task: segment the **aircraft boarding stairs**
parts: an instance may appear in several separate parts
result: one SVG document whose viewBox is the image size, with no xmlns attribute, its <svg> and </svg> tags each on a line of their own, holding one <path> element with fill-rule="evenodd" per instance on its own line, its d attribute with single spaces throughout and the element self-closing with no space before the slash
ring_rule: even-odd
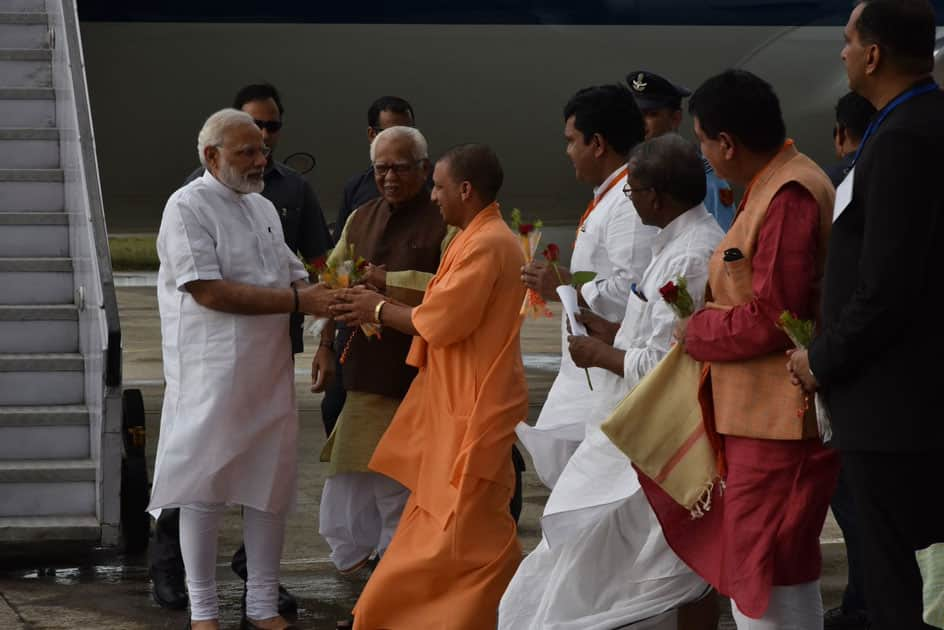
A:
<svg viewBox="0 0 944 630">
<path fill-rule="evenodd" d="M 130 443 L 123 449 L 120 329 L 105 228 L 75 4 L 69 0 L 0 0 L 0 545 L 42 542 L 74 542 L 92 546 L 117 544 L 121 537 L 123 451 L 136 448 Z M 136 512 L 147 539 L 146 516 L 142 522 L 144 489 L 139 486 L 144 454 L 140 447 Z M 124 403 L 143 425 L 143 410 L 138 392 Z M 136 437 L 143 439 L 143 426 Z"/>
</svg>

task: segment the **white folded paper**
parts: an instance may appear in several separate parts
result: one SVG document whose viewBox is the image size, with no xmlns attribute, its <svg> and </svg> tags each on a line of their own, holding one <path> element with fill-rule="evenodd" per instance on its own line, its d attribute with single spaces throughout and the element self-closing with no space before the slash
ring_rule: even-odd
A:
<svg viewBox="0 0 944 630">
<path fill-rule="evenodd" d="M 580 311 L 578 296 L 575 288 L 570 285 L 560 285 L 556 289 L 569 322 L 572 334 L 576 336 L 584 336 L 588 334 L 587 330 L 583 324 L 576 320 L 576 316 Z"/>
</svg>

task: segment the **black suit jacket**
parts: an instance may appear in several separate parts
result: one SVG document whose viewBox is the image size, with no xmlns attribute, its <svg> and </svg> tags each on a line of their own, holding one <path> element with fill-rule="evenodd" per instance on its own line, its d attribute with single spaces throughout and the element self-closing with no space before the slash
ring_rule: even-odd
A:
<svg viewBox="0 0 944 630">
<path fill-rule="evenodd" d="M 824 327 L 809 349 L 811 368 L 821 385 L 833 421 L 834 445 L 843 450 L 896 452 L 944 450 L 944 415 L 941 408 L 941 393 L 944 389 L 941 366 L 944 355 L 944 282 L 939 265 L 944 254 L 944 93 L 937 90 L 908 100 L 893 110 L 866 144 L 854 168 L 852 200 L 833 225 L 826 264 L 822 305 Z"/>
</svg>

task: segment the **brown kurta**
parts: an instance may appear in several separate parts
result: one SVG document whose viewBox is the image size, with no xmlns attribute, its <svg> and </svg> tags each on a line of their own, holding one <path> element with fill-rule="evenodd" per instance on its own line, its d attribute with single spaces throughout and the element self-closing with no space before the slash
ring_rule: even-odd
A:
<svg viewBox="0 0 944 630">
<path fill-rule="evenodd" d="M 343 371 L 347 400 L 336 425 L 321 454 L 321 460 L 329 463 L 328 475 L 352 472 L 368 472 L 367 464 L 416 373 L 416 368 L 405 364 L 412 337 L 389 328 L 383 330 L 381 337 L 366 338 L 360 331 L 354 334 Z M 387 269 L 387 293 L 390 297 L 411 304 L 420 303 L 427 284 L 438 266 L 442 251 L 453 231 L 448 230 L 437 207 L 424 189 L 413 201 L 395 209 L 382 197 L 362 205 L 349 217 L 332 258 L 362 257 L 375 265 L 385 265 Z"/>
</svg>

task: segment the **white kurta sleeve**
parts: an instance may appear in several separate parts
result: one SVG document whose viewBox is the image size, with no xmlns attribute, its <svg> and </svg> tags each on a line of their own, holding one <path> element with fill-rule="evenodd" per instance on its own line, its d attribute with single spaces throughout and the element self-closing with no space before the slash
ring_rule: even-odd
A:
<svg viewBox="0 0 944 630">
<path fill-rule="evenodd" d="M 649 316 L 651 324 L 650 332 L 645 339 L 636 339 L 624 357 L 624 378 L 629 391 L 668 353 L 673 343 L 673 335 L 678 319 L 674 311 L 662 298 L 657 290 L 647 297 L 651 302 Z M 675 281 L 679 277 L 686 277 L 687 289 L 691 295 L 696 309 L 702 305 L 708 277 L 707 260 L 682 256 L 659 270 L 658 277 L 646 279 L 647 287 L 660 287 L 670 281 Z"/>
<path fill-rule="evenodd" d="M 623 312 L 633 283 L 639 282 L 651 258 L 651 241 L 656 231 L 643 225 L 631 203 L 627 200 L 615 205 L 609 212 L 603 234 L 602 243 L 610 263 L 611 273 L 585 284 L 581 288 L 581 292 L 588 306 L 595 312 Z"/>
<path fill-rule="evenodd" d="M 191 203 L 179 195 L 175 195 L 167 203 L 163 216 L 157 244 L 160 264 L 165 267 L 173 279 L 178 290 L 185 291 L 185 284 L 195 280 L 214 280 L 222 278 L 220 262 L 217 253 L 214 236 L 206 226 L 202 224 Z"/>
<path fill-rule="evenodd" d="M 291 280 L 293 282 L 303 279 L 308 279 L 309 275 L 303 263 L 295 253 L 290 249 L 288 245 L 283 242 L 282 246 L 280 250 L 281 255 L 285 258 L 289 269 Z"/>
</svg>

